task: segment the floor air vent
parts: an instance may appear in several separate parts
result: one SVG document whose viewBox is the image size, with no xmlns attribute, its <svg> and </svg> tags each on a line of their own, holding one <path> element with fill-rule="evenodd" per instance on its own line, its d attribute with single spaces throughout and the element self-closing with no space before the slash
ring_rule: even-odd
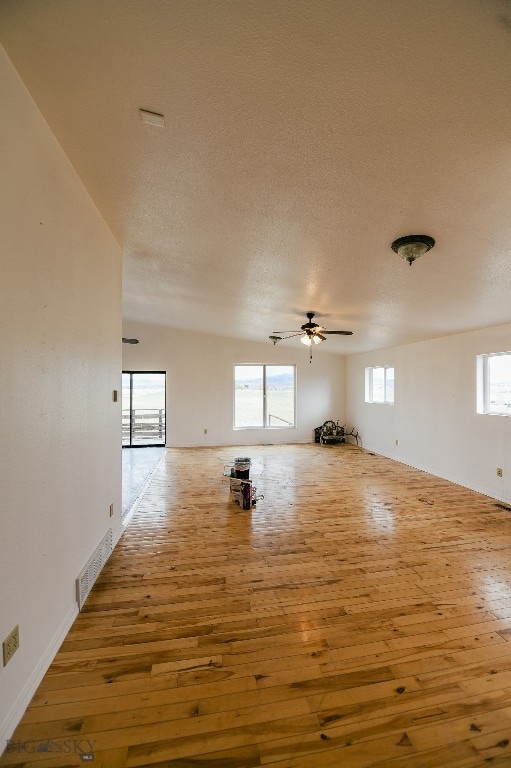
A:
<svg viewBox="0 0 511 768">
<path fill-rule="evenodd" d="M 113 534 L 112 529 L 109 529 L 97 548 L 79 575 L 76 582 L 77 586 L 77 599 L 80 611 L 81 610 L 87 597 L 104 565 L 108 559 L 112 551 L 113 541 Z"/>
</svg>

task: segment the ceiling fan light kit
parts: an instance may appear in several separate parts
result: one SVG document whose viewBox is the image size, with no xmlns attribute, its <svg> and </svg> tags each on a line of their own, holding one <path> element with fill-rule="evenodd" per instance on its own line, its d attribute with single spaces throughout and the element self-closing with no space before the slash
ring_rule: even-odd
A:
<svg viewBox="0 0 511 768">
<path fill-rule="evenodd" d="M 319 333 L 309 333 L 301 337 L 300 342 L 307 346 L 311 346 L 314 342 L 314 344 L 320 344 L 324 337 L 321 337 Z"/>
<path fill-rule="evenodd" d="M 415 260 L 429 251 L 435 244 L 435 240 L 431 237 L 427 235 L 408 235 L 396 239 L 391 245 L 392 250 L 408 262 L 410 267 Z"/>
</svg>

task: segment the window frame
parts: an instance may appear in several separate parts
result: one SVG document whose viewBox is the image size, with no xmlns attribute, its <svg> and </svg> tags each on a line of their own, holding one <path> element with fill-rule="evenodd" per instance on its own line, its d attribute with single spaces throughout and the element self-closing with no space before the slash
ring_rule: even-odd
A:
<svg viewBox="0 0 511 768">
<path fill-rule="evenodd" d="M 477 355 L 477 413 L 482 415 L 511 417 L 511 407 L 505 411 L 496 407 L 492 407 L 490 400 L 490 369 L 489 362 L 491 358 L 501 357 L 506 356 L 511 358 L 511 351 L 484 353 Z M 511 379 L 509 383 L 510 395 L 510 403 L 511 401 Z"/>
<path fill-rule="evenodd" d="M 392 399 L 388 399 L 388 382 L 387 371 L 392 369 L 393 373 L 392 381 L 395 382 L 395 367 L 392 365 L 376 365 L 374 366 L 367 366 L 365 369 L 365 402 L 370 404 L 383 405 L 394 405 L 395 400 L 394 391 L 394 385 L 392 389 Z M 374 392 L 373 379 L 375 370 L 383 370 L 383 378 L 384 396 L 383 400 L 374 400 Z"/>
<path fill-rule="evenodd" d="M 268 364 L 262 363 L 240 363 L 233 365 L 233 429 L 237 431 L 242 430 L 251 430 L 262 429 L 266 430 L 285 429 L 297 429 L 297 368 L 296 364 L 286 363 L 277 364 L 273 363 Z M 262 367 L 263 371 L 263 425 L 236 425 L 236 369 L 243 367 L 255 367 L 253 366 Z M 267 403 L 266 368 L 280 368 L 282 367 L 293 368 L 293 425 L 287 424 L 267 425 Z"/>
</svg>

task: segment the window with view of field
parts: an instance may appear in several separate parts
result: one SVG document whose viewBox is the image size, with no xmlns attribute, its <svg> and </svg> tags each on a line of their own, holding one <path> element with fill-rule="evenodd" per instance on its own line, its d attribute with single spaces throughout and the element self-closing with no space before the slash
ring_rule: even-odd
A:
<svg viewBox="0 0 511 768">
<path fill-rule="evenodd" d="M 369 403 L 394 404 L 394 368 L 389 366 L 374 366 L 365 368 L 365 401 Z"/>
<path fill-rule="evenodd" d="M 287 428 L 295 426 L 296 379 L 295 365 L 253 365 L 234 365 L 234 428 Z"/>
<path fill-rule="evenodd" d="M 478 404 L 477 409 L 479 413 L 504 415 L 511 415 L 511 352 L 505 353 L 492 353 L 479 355 L 477 359 L 478 367 L 478 384 L 477 388 Z"/>
<path fill-rule="evenodd" d="M 157 445 L 165 445 L 166 399 L 166 372 L 122 371 L 122 445 L 126 447 Z"/>
</svg>

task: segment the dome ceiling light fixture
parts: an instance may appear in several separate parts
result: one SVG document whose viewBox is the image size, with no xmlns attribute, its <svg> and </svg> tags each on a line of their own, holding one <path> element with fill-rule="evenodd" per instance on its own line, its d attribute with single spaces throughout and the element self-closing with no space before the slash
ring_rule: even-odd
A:
<svg viewBox="0 0 511 768">
<path fill-rule="evenodd" d="M 415 260 L 429 251 L 435 244 L 435 240 L 431 237 L 427 235 L 408 235 L 396 239 L 391 245 L 392 250 L 408 262 L 410 267 Z"/>
</svg>

